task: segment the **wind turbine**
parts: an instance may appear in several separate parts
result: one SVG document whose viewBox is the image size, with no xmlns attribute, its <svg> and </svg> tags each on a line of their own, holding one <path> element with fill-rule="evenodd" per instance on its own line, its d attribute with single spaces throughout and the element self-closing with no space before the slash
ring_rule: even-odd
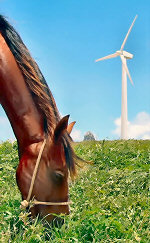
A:
<svg viewBox="0 0 150 243">
<path fill-rule="evenodd" d="M 121 114 L 121 139 L 125 139 L 124 140 L 128 139 L 127 126 L 128 126 L 127 109 L 127 74 L 130 80 L 132 85 L 133 85 L 133 82 L 128 69 L 126 61 L 128 60 L 126 59 L 131 59 L 133 58 L 133 54 L 130 53 L 123 50 L 126 42 L 131 31 L 136 20 L 137 16 L 138 15 L 136 15 L 129 29 L 123 42 L 121 46 L 121 49 L 117 51 L 113 54 L 97 59 L 96 62 L 101 61 L 107 59 L 114 58 L 120 56 L 122 63 L 122 97 Z"/>
</svg>

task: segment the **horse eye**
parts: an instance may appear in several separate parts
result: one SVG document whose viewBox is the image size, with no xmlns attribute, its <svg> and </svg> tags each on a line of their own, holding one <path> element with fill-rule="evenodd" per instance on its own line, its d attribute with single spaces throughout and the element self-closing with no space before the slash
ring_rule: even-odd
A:
<svg viewBox="0 0 150 243">
<path fill-rule="evenodd" d="M 60 171 L 55 171 L 54 176 L 55 174 L 55 179 L 59 181 L 61 181 L 64 177 L 64 173 Z"/>
</svg>

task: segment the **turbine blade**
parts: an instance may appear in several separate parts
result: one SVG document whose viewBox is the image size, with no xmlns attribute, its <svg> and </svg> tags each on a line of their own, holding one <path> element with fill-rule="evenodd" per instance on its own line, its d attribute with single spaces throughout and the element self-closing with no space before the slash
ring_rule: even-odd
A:
<svg viewBox="0 0 150 243">
<path fill-rule="evenodd" d="M 114 58 L 120 55 L 118 53 L 114 53 L 114 54 L 109 55 L 98 59 L 94 61 L 96 62 L 108 59 Z"/>
<path fill-rule="evenodd" d="M 136 20 L 138 15 L 136 15 L 131 25 L 125 38 L 122 44 L 121 49 L 122 51 L 124 47 L 128 37 L 131 31 Z"/>
<path fill-rule="evenodd" d="M 122 61 L 123 65 L 130 80 L 132 85 L 133 85 L 133 81 L 130 75 L 127 65 L 125 61 L 125 59 L 123 55 L 120 55 L 120 57 Z"/>
</svg>

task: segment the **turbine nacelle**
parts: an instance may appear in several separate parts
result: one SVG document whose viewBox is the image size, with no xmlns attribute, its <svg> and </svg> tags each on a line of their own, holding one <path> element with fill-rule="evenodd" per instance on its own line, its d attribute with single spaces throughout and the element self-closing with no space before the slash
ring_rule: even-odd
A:
<svg viewBox="0 0 150 243">
<path fill-rule="evenodd" d="M 133 58 L 133 54 L 130 53 L 122 50 L 117 51 L 115 52 L 119 55 L 123 55 L 126 59 L 132 59 Z"/>
</svg>

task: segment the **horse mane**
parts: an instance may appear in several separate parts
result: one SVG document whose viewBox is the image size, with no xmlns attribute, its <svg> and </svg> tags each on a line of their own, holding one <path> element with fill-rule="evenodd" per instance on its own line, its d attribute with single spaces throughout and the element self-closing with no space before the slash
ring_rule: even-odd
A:
<svg viewBox="0 0 150 243">
<path fill-rule="evenodd" d="M 42 113 L 44 118 L 44 129 L 46 133 L 51 134 L 52 134 L 54 129 L 54 125 L 57 123 L 60 118 L 59 113 L 57 107 L 51 92 L 37 64 L 33 59 L 31 56 L 29 51 L 23 42 L 21 38 L 14 28 L 8 22 L 1 14 L 0 17 L 0 29 L 1 33 L 7 44 L 10 50 L 14 56 L 17 63 L 24 77 L 26 83 L 29 89 L 36 104 Z"/>
<path fill-rule="evenodd" d="M 6 19 L 4 16 L 0 15 L 0 31 L 7 44 L 15 59 L 19 67 L 24 78 L 26 84 L 34 100 L 35 104 L 42 114 L 44 119 L 44 131 L 47 135 L 52 136 L 55 128 L 60 119 L 59 111 L 58 110 L 55 101 L 43 75 L 42 74 L 37 64 L 31 56 L 29 51 L 23 42 L 20 36 L 14 28 Z M 63 142 L 67 165 L 70 172 L 73 176 L 75 173 L 75 158 L 76 156 L 71 146 L 71 139 L 68 134 L 64 135 L 62 140 Z"/>
</svg>

